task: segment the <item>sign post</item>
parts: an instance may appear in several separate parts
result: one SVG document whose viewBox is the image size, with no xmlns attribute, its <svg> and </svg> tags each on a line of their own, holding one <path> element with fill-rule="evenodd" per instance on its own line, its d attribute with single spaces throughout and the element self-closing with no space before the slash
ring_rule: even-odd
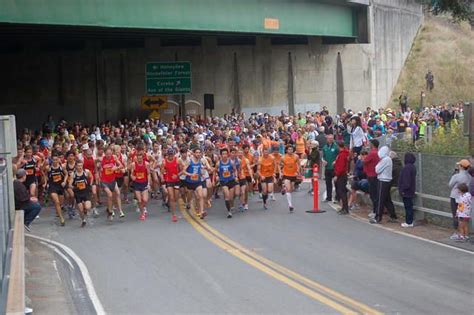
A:
<svg viewBox="0 0 474 315">
<path fill-rule="evenodd" d="M 191 66 L 191 62 L 151 62 L 146 64 L 146 95 L 178 95 L 191 93 L 192 89 Z"/>
<path fill-rule="evenodd" d="M 327 212 L 325 210 L 321 210 L 319 207 L 319 183 L 318 181 L 319 177 L 318 172 L 319 174 L 319 169 L 317 164 L 316 163 L 313 167 L 313 181 L 312 179 L 313 185 L 313 209 L 305 212 L 310 213 L 314 213 L 314 214 Z"/>
</svg>

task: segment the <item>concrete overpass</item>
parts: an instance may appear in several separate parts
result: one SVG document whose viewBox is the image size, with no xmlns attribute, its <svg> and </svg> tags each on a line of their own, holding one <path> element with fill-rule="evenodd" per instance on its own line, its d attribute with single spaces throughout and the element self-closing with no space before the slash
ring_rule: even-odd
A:
<svg viewBox="0 0 474 315">
<path fill-rule="evenodd" d="M 220 0 L 163 0 L 138 3 L 127 1 L 42 1 L 40 5 L 24 0 L 5 0 L 0 11 L 0 65 L 3 70 L 0 85 L 0 113 L 13 113 L 19 116 L 19 125 L 36 126 L 50 113 L 57 117 L 92 122 L 148 114 L 139 110 L 140 98 L 145 95 L 145 66 L 147 62 L 164 61 L 190 61 L 192 68 L 192 92 L 185 95 L 168 95 L 179 105 L 194 100 L 180 109 L 187 114 L 203 114 L 203 94 L 215 94 L 216 114 L 228 113 L 232 108 L 248 112 L 258 111 L 278 113 L 282 110 L 293 112 L 315 110 L 324 105 L 335 111 L 344 108 L 358 109 L 386 104 L 422 19 L 421 7 L 406 0 L 339 0 L 335 1 L 311 0 L 246 0 L 242 1 Z M 179 112 L 179 108 L 171 106 L 163 115 L 169 117 Z"/>
</svg>

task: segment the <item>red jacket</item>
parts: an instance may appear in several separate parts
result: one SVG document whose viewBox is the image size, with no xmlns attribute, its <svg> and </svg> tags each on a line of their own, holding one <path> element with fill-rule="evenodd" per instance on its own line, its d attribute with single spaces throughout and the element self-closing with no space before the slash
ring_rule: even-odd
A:
<svg viewBox="0 0 474 315">
<path fill-rule="evenodd" d="M 376 177 L 377 175 L 375 168 L 380 159 L 378 155 L 378 149 L 374 148 L 373 148 L 365 158 L 364 160 L 364 164 L 363 169 L 365 174 L 366 172 L 367 177 Z"/>
<path fill-rule="evenodd" d="M 335 176 L 342 176 L 347 175 L 348 171 L 349 159 L 350 151 L 346 148 L 345 148 L 341 150 L 340 151 L 335 161 L 334 168 L 334 172 Z"/>
</svg>

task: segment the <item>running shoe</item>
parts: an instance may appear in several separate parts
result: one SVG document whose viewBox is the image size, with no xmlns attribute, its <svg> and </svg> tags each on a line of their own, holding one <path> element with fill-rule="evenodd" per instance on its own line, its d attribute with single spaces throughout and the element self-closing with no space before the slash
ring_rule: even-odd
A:
<svg viewBox="0 0 474 315">
<path fill-rule="evenodd" d="M 460 235 L 456 232 L 454 232 L 450 237 L 451 240 L 457 240 L 458 239 Z"/>
<path fill-rule="evenodd" d="M 135 210 L 136 210 L 137 213 L 140 213 L 140 210 L 138 206 L 137 206 Z"/>
<path fill-rule="evenodd" d="M 294 207 L 289 207 L 289 212 L 292 213 L 294 212 Z"/>
<path fill-rule="evenodd" d="M 276 201 L 274 194 L 273 192 L 270 197 L 270 200 L 275 201 Z"/>
<path fill-rule="evenodd" d="M 381 223 L 374 218 L 372 218 L 368 221 L 372 224 L 379 224 Z"/>
<path fill-rule="evenodd" d="M 139 220 L 144 221 L 146 220 L 146 217 L 144 213 L 142 213 L 139 218 Z"/>
<path fill-rule="evenodd" d="M 286 187 L 282 187 L 281 192 L 282 195 L 285 195 L 286 193 Z"/>
<path fill-rule="evenodd" d="M 63 217 L 60 217 L 60 224 L 61 226 L 65 226 L 65 221 Z"/>
<path fill-rule="evenodd" d="M 114 216 L 115 218 L 115 210 L 116 209 L 112 210 L 111 214 L 113 218 Z"/>
<path fill-rule="evenodd" d="M 244 211 L 246 211 L 250 208 L 248 208 L 248 204 L 245 204 L 244 207 Z"/>
<path fill-rule="evenodd" d="M 177 222 L 178 220 L 176 215 L 172 215 L 172 222 Z"/>
<path fill-rule="evenodd" d="M 240 205 L 239 208 L 239 212 L 244 212 L 245 210 L 243 205 Z"/>
<path fill-rule="evenodd" d="M 233 214 L 232 216 L 232 212 L 229 211 L 227 217 L 228 219 L 232 218 Z"/>
<path fill-rule="evenodd" d="M 121 218 L 125 218 L 125 214 L 121 209 L 119 217 Z"/>
<path fill-rule="evenodd" d="M 86 219 L 83 219 L 81 224 L 81 228 L 85 227 L 86 225 Z"/>
<path fill-rule="evenodd" d="M 147 208 L 144 208 L 144 215 L 147 216 L 148 216 L 148 213 Z"/>
<path fill-rule="evenodd" d="M 267 204 L 265 203 L 263 204 L 264 210 L 268 210 Z"/>
<path fill-rule="evenodd" d="M 95 207 L 92 209 L 92 213 L 95 218 L 97 218 L 99 215 L 98 211 Z"/>
<path fill-rule="evenodd" d="M 414 227 L 414 226 L 413 222 L 412 224 L 410 224 L 403 222 L 402 224 L 401 222 L 401 227 L 405 228 Z"/>
</svg>

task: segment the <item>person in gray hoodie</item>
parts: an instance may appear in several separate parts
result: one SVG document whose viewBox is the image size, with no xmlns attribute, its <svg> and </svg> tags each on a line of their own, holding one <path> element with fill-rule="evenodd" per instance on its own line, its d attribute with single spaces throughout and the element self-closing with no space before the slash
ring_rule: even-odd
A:
<svg viewBox="0 0 474 315">
<path fill-rule="evenodd" d="M 396 222 L 397 218 L 395 211 L 394 205 L 391 199 L 390 191 L 392 179 L 392 173 L 393 167 L 392 160 L 389 155 L 390 150 L 387 146 L 383 146 L 378 152 L 378 155 L 380 159 L 375 168 L 377 174 L 377 178 L 379 182 L 377 196 L 377 203 L 376 214 L 375 218 L 370 218 L 370 223 L 375 224 L 381 223 L 383 215 L 384 208 L 388 208 L 387 209 L 390 215 L 389 222 Z"/>
<path fill-rule="evenodd" d="M 457 188 L 459 184 L 464 183 L 469 187 L 472 178 L 469 173 L 470 165 L 470 160 L 464 159 L 457 163 L 457 166 L 448 184 L 449 188 L 451 189 L 450 196 L 451 210 L 453 218 L 453 227 L 457 232 L 458 226 L 458 220 L 456 215 L 459 199 L 461 196 L 461 194 Z M 456 231 L 453 235 L 453 237 L 457 235 Z"/>
</svg>

